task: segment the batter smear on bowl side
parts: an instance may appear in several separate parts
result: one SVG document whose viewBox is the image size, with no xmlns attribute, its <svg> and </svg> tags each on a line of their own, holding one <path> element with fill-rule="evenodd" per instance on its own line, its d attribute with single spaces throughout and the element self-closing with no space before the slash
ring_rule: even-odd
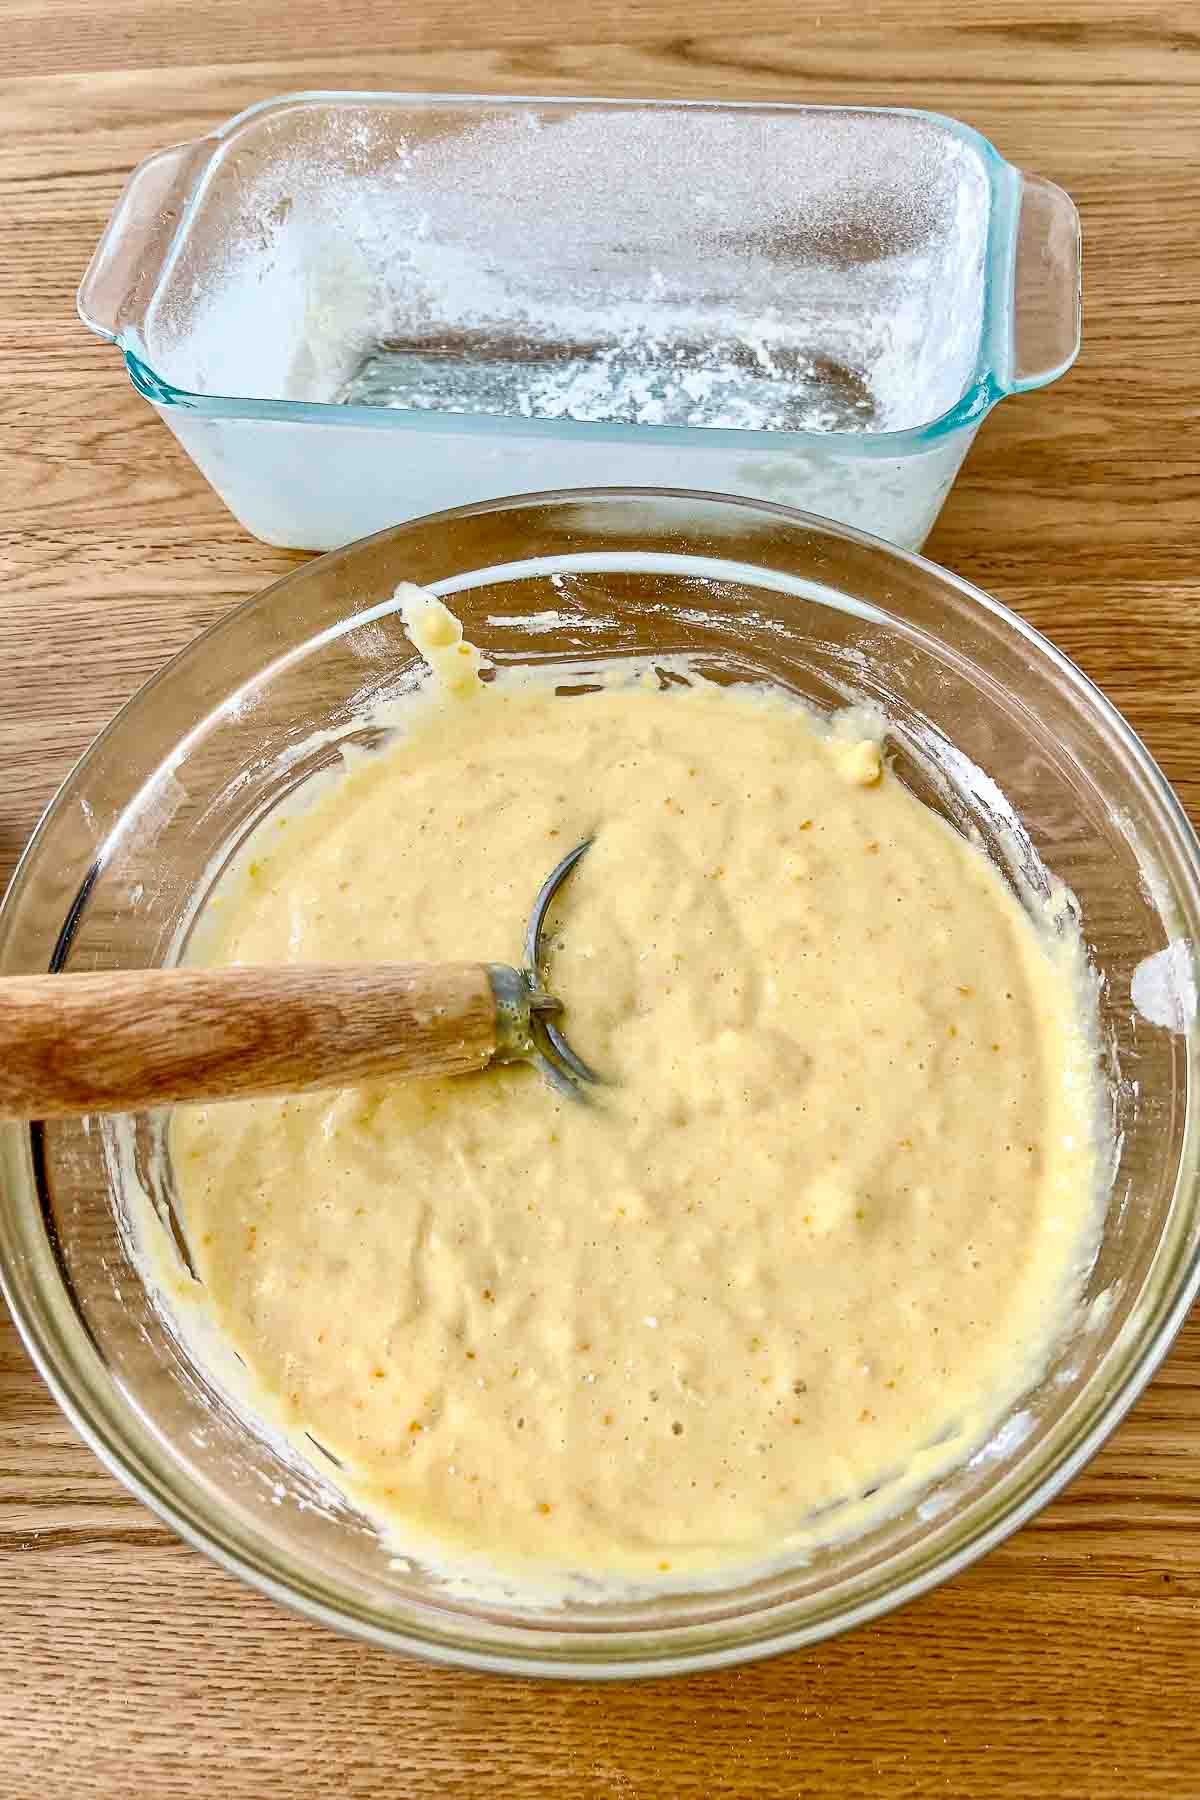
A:
<svg viewBox="0 0 1200 1800">
<path fill-rule="evenodd" d="M 490 683 L 446 608 L 408 589 L 405 620 L 434 670 L 398 741 L 357 761 L 306 809 L 266 823 L 217 888 L 192 954 L 209 963 L 460 958 L 517 962 L 533 891 L 567 848 L 594 838 L 559 905 L 550 962 L 574 1044 L 610 1080 L 585 1103 L 556 1092 L 530 1069 L 179 1110 L 170 1134 L 178 1200 L 208 1317 L 249 1368 L 266 1413 L 340 1460 L 339 1485 L 404 1548 L 447 1566 L 475 1557 L 514 1576 L 671 1580 L 779 1556 L 822 1511 L 910 1471 L 964 1457 L 1034 1380 L 1072 1313 L 1098 1225 L 1096 1085 L 1079 942 L 1032 921 L 983 855 L 907 792 L 860 721 L 824 723 L 780 691 L 645 679 L 644 665 L 612 665 L 591 693 L 557 697 L 552 673 L 501 670 Z"/>
</svg>

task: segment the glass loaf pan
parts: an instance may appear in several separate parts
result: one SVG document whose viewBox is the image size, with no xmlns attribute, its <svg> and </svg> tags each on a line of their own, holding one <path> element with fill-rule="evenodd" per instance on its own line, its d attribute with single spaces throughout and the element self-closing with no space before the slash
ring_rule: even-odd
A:
<svg viewBox="0 0 1200 1800">
<path fill-rule="evenodd" d="M 982 420 L 1000 397 L 1052 381 L 1075 359 L 1079 340 L 1079 223 L 1073 203 L 1058 187 L 1014 169 L 973 129 L 934 114 L 898 110 L 442 95 L 305 93 L 256 105 L 202 139 L 158 152 L 133 171 L 79 289 L 83 321 L 121 348 L 130 375 L 246 529 L 272 544 L 321 550 L 435 509 L 553 485 L 684 485 L 789 502 L 915 548 L 925 539 Z"/>
</svg>

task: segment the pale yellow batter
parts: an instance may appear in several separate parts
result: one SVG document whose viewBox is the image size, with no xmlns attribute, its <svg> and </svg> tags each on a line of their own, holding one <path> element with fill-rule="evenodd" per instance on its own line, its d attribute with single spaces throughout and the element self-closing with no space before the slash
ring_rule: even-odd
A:
<svg viewBox="0 0 1200 1800">
<path fill-rule="evenodd" d="M 1096 1195 L 1092 1076 L 1071 951 L 1052 954 L 984 858 L 906 793 L 864 736 L 821 735 L 800 707 L 779 696 L 642 682 L 569 698 L 510 679 L 479 687 L 474 658 L 436 604 L 423 623 L 461 677 L 458 694 L 416 718 L 405 740 L 355 766 L 312 810 L 264 831 L 210 919 L 203 954 L 212 963 L 463 958 L 516 962 L 536 886 L 568 847 L 596 837 L 564 894 L 552 970 L 578 1048 L 614 1080 L 593 1105 L 563 1099 L 529 1070 L 181 1111 L 172 1130 L 179 1196 L 206 1304 L 280 1415 L 342 1460 L 344 1485 L 406 1545 L 487 1555 L 498 1567 L 663 1575 L 768 1557 L 802 1534 L 813 1513 L 902 1472 L 942 1437 L 957 1456 L 979 1440 L 1037 1371 L 1068 1315 L 1091 1243 Z"/>
</svg>

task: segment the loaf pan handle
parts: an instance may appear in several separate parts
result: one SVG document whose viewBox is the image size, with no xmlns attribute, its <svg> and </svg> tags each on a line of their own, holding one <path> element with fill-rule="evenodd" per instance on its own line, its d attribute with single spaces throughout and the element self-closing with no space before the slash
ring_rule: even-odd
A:
<svg viewBox="0 0 1200 1800">
<path fill-rule="evenodd" d="M 1013 282 L 1009 378 L 1006 385 L 1013 393 L 1039 387 L 1061 376 L 1073 364 L 1080 347 L 1081 311 L 1081 239 L 1079 215 L 1071 197 L 1056 185 L 1039 177 L 1022 174 Z"/>
<path fill-rule="evenodd" d="M 164 149 L 143 161 L 132 172 L 92 258 L 77 295 L 77 307 L 83 323 L 100 336 L 116 343 L 141 325 L 184 210 L 201 172 L 217 146 L 211 137 Z"/>
</svg>

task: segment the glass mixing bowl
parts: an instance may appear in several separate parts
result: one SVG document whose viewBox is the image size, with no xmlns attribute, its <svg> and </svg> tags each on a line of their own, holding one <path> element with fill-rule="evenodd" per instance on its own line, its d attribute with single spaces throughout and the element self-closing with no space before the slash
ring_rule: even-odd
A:
<svg viewBox="0 0 1200 1800">
<path fill-rule="evenodd" d="M 1101 1044 L 1117 1148 L 1105 1229 L 1077 1325 L 1040 1381 L 977 1454 L 857 1537 L 829 1543 L 802 1565 L 723 1590 L 564 1608 L 474 1605 L 394 1558 L 351 1507 L 334 1505 L 218 1392 L 154 1305 L 128 1249 L 130 1167 L 169 1208 L 170 1170 L 155 1172 L 155 1118 L 3 1125 L 0 1261 L 8 1301 L 33 1356 L 67 1415 L 116 1475 L 187 1538 L 268 1593 L 367 1639 L 457 1664 L 521 1673 L 618 1677 L 720 1665 L 807 1643 L 901 1603 L 978 1556 L 1048 1500 L 1110 1432 L 1159 1363 L 1199 1284 L 1193 948 L 1200 933 L 1200 850 L 1183 813 L 1146 751 L 1103 696 L 1048 642 L 986 596 L 912 554 L 783 507 L 686 492 L 608 489 L 529 496 L 452 511 L 392 529 L 304 566 L 206 632 L 133 699 L 75 768 L 37 831 L 0 911 L 0 973 L 157 965 L 173 958 L 224 857 L 268 811 L 353 743 L 368 750 L 381 736 L 363 720 L 413 674 L 414 656 L 389 597 L 401 578 L 422 582 L 453 602 L 471 636 L 499 663 L 563 664 L 566 683 L 586 657 L 687 653 L 720 679 L 769 678 L 827 708 L 856 697 L 883 703 L 899 775 L 1036 893 L 1049 869 L 1073 890 L 1099 981 Z"/>
</svg>

